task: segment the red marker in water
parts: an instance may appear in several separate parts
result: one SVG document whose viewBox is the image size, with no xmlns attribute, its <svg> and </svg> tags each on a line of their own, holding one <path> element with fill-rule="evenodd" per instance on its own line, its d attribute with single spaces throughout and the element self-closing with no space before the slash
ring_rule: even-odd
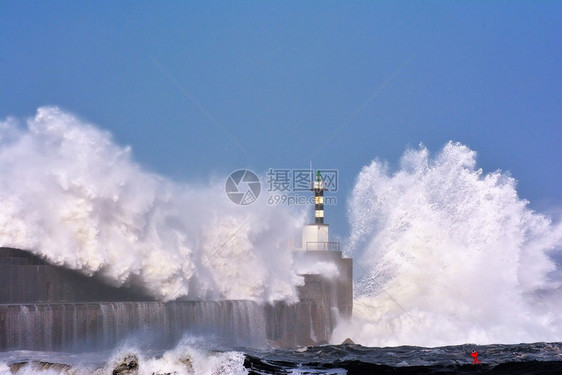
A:
<svg viewBox="0 0 562 375">
<path fill-rule="evenodd" d="M 478 364 L 482 362 L 479 360 L 478 359 L 478 353 L 473 349 L 471 353 L 471 355 L 473 358 L 474 359 L 473 364 Z"/>
</svg>

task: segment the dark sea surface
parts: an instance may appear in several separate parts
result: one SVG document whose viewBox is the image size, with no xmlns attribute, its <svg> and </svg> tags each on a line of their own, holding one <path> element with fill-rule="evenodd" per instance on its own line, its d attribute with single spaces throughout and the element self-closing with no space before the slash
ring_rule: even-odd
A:
<svg viewBox="0 0 562 375">
<path fill-rule="evenodd" d="M 386 348 L 373 348 L 356 345 L 347 345 L 312 347 L 302 350 L 280 350 L 251 353 L 246 354 L 245 367 L 249 369 L 251 374 L 562 374 L 562 343 L 535 343 L 531 344 L 507 345 L 489 345 L 485 346 L 469 345 L 451 346 L 432 348 L 405 346 Z M 477 351 L 480 364 L 473 364 L 472 349 Z"/>
<path fill-rule="evenodd" d="M 245 349 L 226 349 L 208 345 L 199 340 L 188 340 L 167 351 L 142 350 L 130 344 L 111 352 L 85 353 L 64 353 L 17 351 L 0 353 L 0 374 L 77 374 L 198 374 L 303 374 L 442 374 L 562 374 L 562 343 L 540 343 L 509 345 L 466 345 L 431 348 L 408 346 L 381 348 L 366 347 L 358 345 L 332 345 L 300 348 L 288 350 L 274 349 L 267 350 Z M 473 364 L 472 349 L 477 351 L 480 364 Z"/>
</svg>

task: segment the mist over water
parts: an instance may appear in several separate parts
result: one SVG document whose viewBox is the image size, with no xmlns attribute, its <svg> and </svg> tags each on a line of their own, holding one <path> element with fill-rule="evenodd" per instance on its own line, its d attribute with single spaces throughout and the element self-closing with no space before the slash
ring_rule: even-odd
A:
<svg viewBox="0 0 562 375">
<path fill-rule="evenodd" d="M 349 202 L 349 215 L 352 226 L 349 247 L 356 263 L 355 272 L 359 279 L 355 286 L 354 317 L 352 323 L 339 325 L 332 342 L 340 342 L 348 336 L 360 344 L 378 346 L 407 344 L 429 346 L 469 343 L 506 343 L 562 340 L 562 295 L 553 255 L 560 254 L 562 243 L 562 225 L 530 209 L 527 202 L 517 195 L 515 179 L 500 171 L 485 174 L 476 165 L 476 153 L 460 143 L 448 143 L 436 156 L 430 156 L 426 147 L 408 151 L 403 155 L 399 170 L 391 171 L 387 163 L 374 161 L 360 172 Z"/>
<path fill-rule="evenodd" d="M 144 170 L 132 160 L 130 148 L 116 145 L 110 134 L 55 107 L 38 108 L 36 116 L 24 122 L 10 118 L 0 123 L 0 246 L 28 249 L 50 261 L 89 274 L 101 274 L 116 285 L 131 283 L 142 287 L 157 299 L 166 300 L 184 296 L 209 299 L 246 299 L 264 301 L 296 298 L 295 285 L 303 281 L 291 269 L 291 255 L 284 241 L 302 225 L 302 217 L 286 210 L 270 207 L 262 201 L 243 207 L 230 203 L 224 192 L 224 179 L 206 185 L 180 184 Z"/>
</svg>

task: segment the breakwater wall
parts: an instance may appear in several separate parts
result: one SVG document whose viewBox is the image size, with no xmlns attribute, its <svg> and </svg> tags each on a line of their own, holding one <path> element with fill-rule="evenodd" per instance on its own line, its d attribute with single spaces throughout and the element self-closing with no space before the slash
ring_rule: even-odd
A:
<svg viewBox="0 0 562 375">
<path fill-rule="evenodd" d="M 339 318 L 350 318 L 352 306 L 352 264 L 350 259 L 342 259 L 340 251 L 319 251 L 295 252 L 295 260 L 302 262 L 330 262 L 337 266 L 338 276 L 329 278 L 316 274 L 304 274 L 305 285 L 298 287 L 299 302 L 291 304 L 283 302 L 261 303 L 250 301 L 199 301 L 183 300 L 164 303 L 153 300 L 142 291 L 131 287 L 113 287 L 97 277 L 89 277 L 63 267 L 50 264 L 28 252 L 17 249 L 0 248 L 0 351 L 16 350 L 75 351 L 113 349 L 125 340 L 142 343 L 150 342 L 152 347 L 172 345 L 185 334 L 216 336 L 218 343 L 231 346 L 267 347 L 292 347 L 328 343 Z"/>
<path fill-rule="evenodd" d="M 328 341 L 338 313 L 329 307 L 309 301 L 289 305 L 284 303 L 260 304 L 250 301 L 177 301 L 168 303 L 154 302 L 49 303 L 35 304 L 12 304 L 0 305 L 0 350 L 82 351 L 112 349 L 126 341 L 140 346 L 149 343 L 151 347 L 165 347 L 173 345 L 184 335 L 212 335 L 219 344 L 230 346 L 263 347 L 271 345 L 283 347 L 311 344 Z"/>
</svg>

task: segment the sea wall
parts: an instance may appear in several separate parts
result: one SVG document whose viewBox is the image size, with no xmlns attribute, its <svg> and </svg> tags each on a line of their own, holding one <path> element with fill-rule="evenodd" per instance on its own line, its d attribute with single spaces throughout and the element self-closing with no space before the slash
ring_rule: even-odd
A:
<svg viewBox="0 0 562 375">
<path fill-rule="evenodd" d="M 309 301 L 289 305 L 284 303 L 260 304 L 250 301 L 177 301 L 168 303 L 152 302 L 55 303 L 0 305 L 0 351 L 18 350 L 66 351 L 102 350 L 114 348 L 126 340 L 140 346 L 150 343 L 151 348 L 171 346 L 184 335 L 210 335 L 215 337 L 217 343 L 229 346 L 263 347 L 270 346 L 289 347 L 328 342 L 337 315 L 331 308 Z"/>
<path fill-rule="evenodd" d="M 116 287 L 108 285 L 106 281 L 97 276 L 88 277 L 76 271 L 48 263 L 39 257 L 23 250 L 8 248 L 0 248 L 0 304 L 5 304 L 49 302 L 86 302 L 109 301 L 148 301 L 153 299 L 140 290 L 126 286 Z"/>
<path fill-rule="evenodd" d="M 340 251 L 294 251 L 294 261 L 310 264 L 316 262 L 331 263 L 336 266 L 339 275 L 330 277 L 314 274 L 303 274 L 305 283 L 298 288 L 300 302 L 292 304 L 281 302 L 259 304 L 252 301 L 177 301 L 165 303 L 155 301 L 141 291 L 127 287 L 113 287 L 96 277 L 89 277 L 63 267 L 50 264 L 28 252 L 16 249 L 0 248 L 0 350 L 99 350 L 115 348 L 123 340 L 151 342 L 153 347 L 171 345 L 185 334 L 214 335 L 218 342 L 228 345 L 258 347 L 270 346 L 289 347 L 327 343 L 339 318 L 350 318 L 352 306 L 352 259 L 342 259 Z"/>
<path fill-rule="evenodd" d="M 320 274 L 304 274 L 305 284 L 299 288 L 299 299 L 302 301 L 314 301 L 329 306 L 335 307 L 340 317 L 345 318 L 350 318 L 352 313 L 353 305 L 353 266 L 352 259 L 348 258 L 343 258 L 341 251 L 312 251 L 297 251 L 293 252 L 293 256 L 294 262 L 300 262 L 304 264 L 332 263 L 336 268 L 338 274 L 334 276 L 327 276 Z"/>
</svg>

